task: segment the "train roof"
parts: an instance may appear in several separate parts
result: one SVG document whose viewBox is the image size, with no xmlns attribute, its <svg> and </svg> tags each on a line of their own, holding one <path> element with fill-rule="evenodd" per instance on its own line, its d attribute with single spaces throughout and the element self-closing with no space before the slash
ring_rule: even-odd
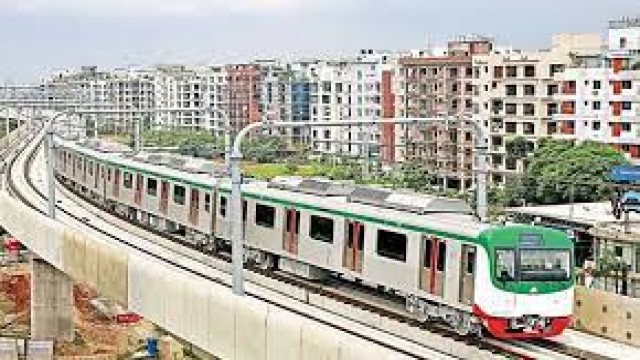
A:
<svg viewBox="0 0 640 360">
<path fill-rule="evenodd" d="M 332 214 L 352 219 L 376 223 L 392 227 L 399 228 L 488 245 L 491 241 L 480 234 L 491 234 L 491 230 L 499 229 L 508 230 L 503 226 L 498 227 L 482 223 L 472 214 L 472 210 L 464 201 L 404 191 L 399 191 L 369 186 L 357 186 L 352 183 L 339 182 L 322 179 L 310 179 L 291 177 L 275 178 L 272 182 L 248 180 L 243 185 L 243 195 L 254 199 L 276 204 Z M 131 171 L 177 182 L 209 191 L 216 185 L 222 192 L 230 193 L 231 187 L 230 179 L 213 174 L 191 173 L 186 170 L 172 168 L 158 161 L 151 161 L 149 154 L 134 156 L 126 153 L 108 152 L 86 148 L 74 142 L 62 142 L 62 146 L 85 154 L 99 161 L 124 168 Z"/>
<path fill-rule="evenodd" d="M 89 148 L 74 142 L 68 141 L 56 141 L 61 146 L 82 153 L 97 160 L 129 170 L 133 172 L 141 172 L 161 178 L 186 183 L 186 184 L 206 189 L 210 191 L 217 182 L 217 178 L 210 174 L 204 173 L 191 172 L 187 171 L 189 165 L 186 161 L 183 165 L 184 171 L 177 168 L 172 168 L 169 162 L 161 164 L 150 158 L 149 154 L 145 154 L 132 156 L 129 152 L 115 152 L 103 151 L 102 148 Z M 166 158 L 172 158 L 168 154 L 164 154 Z M 206 166 L 201 168 L 207 170 Z M 172 157 L 177 159 L 179 157 Z"/>
<path fill-rule="evenodd" d="M 451 212 L 446 209 L 442 212 L 433 211 L 426 213 L 419 213 L 400 208 L 384 207 L 351 201 L 347 195 L 325 196 L 287 190 L 270 186 L 268 182 L 259 181 L 243 184 L 243 195 L 268 202 L 285 205 L 342 216 L 352 219 L 378 223 L 385 225 L 423 232 L 428 232 L 445 237 L 455 237 L 459 239 L 472 241 L 477 238 L 482 231 L 488 229 L 490 225 L 480 223 L 475 216 L 470 213 Z M 226 179 L 221 182 L 220 187 L 223 192 L 229 193 L 231 188 L 230 180 Z"/>
</svg>

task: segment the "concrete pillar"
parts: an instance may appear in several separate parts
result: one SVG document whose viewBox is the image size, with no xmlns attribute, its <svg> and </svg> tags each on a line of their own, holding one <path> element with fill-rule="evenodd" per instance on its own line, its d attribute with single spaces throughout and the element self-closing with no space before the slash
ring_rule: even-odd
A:
<svg viewBox="0 0 640 360">
<path fill-rule="evenodd" d="M 31 338 L 37 340 L 52 340 L 73 341 L 74 335 L 73 312 L 74 308 L 73 295 L 73 284 L 70 277 L 39 258 L 33 258 L 32 263 L 31 294 Z"/>
</svg>

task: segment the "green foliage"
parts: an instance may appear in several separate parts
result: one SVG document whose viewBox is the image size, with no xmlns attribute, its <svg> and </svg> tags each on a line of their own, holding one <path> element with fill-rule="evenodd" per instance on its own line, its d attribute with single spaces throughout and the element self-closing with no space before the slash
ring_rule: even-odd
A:
<svg viewBox="0 0 640 360">
<path fill-rule="evenodd" d="M 625 262 L 617 258 L 612 250 L 607 249 L 603 251 L 599 259 L 596 261 L 597 267 L 594 271 L 594 276 L 598 277 L 611 275 L 615 270 L 619 270 L 624 266 L 626 266 Z"/>
<path fill-rule="evenodd" d="M 401 178 L 394 178 L 395 181 L 400 180 L 401 186 L 418 191 L 426 190 L 433 179 L 433 175 L 422 161 L 410 161 L 402 164 L 400 170 Z"/>
<path fill-rule="evenodd" d="M 547 204 L 552 204 L 572 202 L 588 202 L 597 201 L 607 198 L 610 190 L 606 184 L 606 175 L 612 166 L 628 163 L 623 155 L 605 144 L 593 142 L 586 142 L 577 144 L 567 141 L 548 139 L 541 139 L 539 146 L 531 158 L 528 166 L 522 175 L 510 180 L 505 188 L 506 205 L 520 205 L 523 199 L 528 203 Z"/>
<path fill-rule="evenodd" d="M 516 137 L 506 142 L 505 147 L 507 157 L 514 159 L 522 159 L 528 156 L 526 155 L 533 150 L 532 145 L 533 144 L 523 137 Z"/>
<path fill-rule="evenodd" d="M 275 162 L 283 158 L 281 157 L 287 149 L 287 143 L 282 137 L 256 137 L 244 141 L 242 145 L 242 151 L 244 158 L 261 163 L 266 163 Z"/>
</svg>

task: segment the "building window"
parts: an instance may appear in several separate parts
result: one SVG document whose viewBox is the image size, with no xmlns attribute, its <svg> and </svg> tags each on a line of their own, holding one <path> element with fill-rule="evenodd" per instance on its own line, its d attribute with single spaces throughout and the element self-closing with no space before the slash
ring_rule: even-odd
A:
<svg viewBox="0 0 640 360">
<path fill-rule="evenodd" d="M 601 88 L 601 81 L 597 80 L 593 81 L 593 89 L 596 90 L 600 90 Z"/>
<path fill-rule="evenodd" d="M 382 257 L 404 262 L 406 261 L 407 243 L 407 235 L 379 229 L 377 235 L 377 254 Z"/>
<path fill-rule="evenodd" d="M 505 125 L 505 132 L 513 134 L 517 132 L 517 124 L 514 122 L 506 122 Z"/>
<path fill-rule="evenodd" d="M 509 78 L 513 78 L 517 77 L 517 67 L 515 66 L 506 66 L 506 77 Z"/>
<path fill-rule="evenodd" d="M 334 222 L 332 219 L 314 215 L 310 215 L 310 225 L 309 236 L 313 239 L 329 243 L 333 243 Z"/>
<path fill-rule="evenodd" d="M 598 121 L 594 121 L 592 124 L 592 129 L 595 131 L 599 131 L 601 128 L 601 123 Z"/>
<path fill-rule="evenodd" d="M 207 193 L 205 195 L 205 212 L 210 212 L 211 202 L 211 195 Z"/>
<path fill-rule="evenodd" d="M 525 85 L 524 88 L 524 95 L 527 96 L 535 96 L 535 85 Z"/>
<path fill-rule="evenodd" d="M 507 115 L 517 115 L 517 108 L 516 104 L 506 104 L 505 106 L 505 110 Z"/>
<path fill-rule="evenodd" d="M 494 66 L 494 78 L 501 79 L 499 78 L 503 78 L 504 68 L 501 66 Z"/>
<path fill-rule="evenodd" d="M 263 227 L 270 228 L 275 228 L 275 207 L 260 204 L 256 204 L 255 211 L 256 209 L 255 220 L 255 224 Z"/>
<path fill-rule="evenodd" d="M 152 196 L 156 196 L 157 194 L 157 180 L 151 178 L 147 178 L 147 194 Z"/>
<path fill-rule="evenodd" d="M 227 197 L 222 196 L 220 197 L 219 206 L 219 213 L 221 217 L 226 217 L 227 207 Z"/>
<path fill-rule="evenodd" d="M 531 65 L 526 65 L 524 68 L 524 76 L 529 78 L 537 76 L 536 75 L 535 66 Z"/>
<path fill-rule="evenodd" d="M 509 96 L 517 96 L 517 86 L 515 85 L 506 85 L 505 90 L 506 95 Z"/>
<path fill-rule="evenodd" d="M 175 203 L 179 205 L 184 205 L 185 203 L 185 194 L 186 192 L 184 187 L 182 186 L 174 185 L 174 195 L 173 193 L 174 203 Z"/>
<path fill-rule="evenodd" d="M 630 132 L 631 130 L 631 123 L 627 122 L 623 122 L 622 121 L 621 126 L 622 131 Z"/>
<path fill-rule="evenodd" d="M 133 178 L 132 174 L 128 172 L 124 172 L 123 177 L 123 184 L 125 188 L 130 189 L 132 188 Z"/>
<path fill-rule="evenodd" d="M 532 123 L 523 123 L 524 128 L 523 132 L 527 135 L 534 135 L 535 133 L 535 125 Z"/>
<path fill-rule="evenodd" d="M 632 88 L 632 82 L 627 80 L 626 81 L 622 81 L 622 89 L 624 89 L 628 90 Z"/>
<path fill-rule="evenodd" d="M 523 115 L 526 116 L 535 116 L 535 105 L 533 104 L 523 104 Z"/>
<path fill-rule="evenodd" d="M 622 109 L 625 110 L 631 110 L 632 107 L 631 102 L 625 101 L 623 102 L 622 103 Z"/>
<path fill-rule="evenodd" d="M 601 108 L 601 102 L 599 101 L 594 101 L 592 104 L 592 109 L 595 110 L 600 110 Z"/>
<path fill-rule="evenodd" d="M 625 37 L 621 37 L 619 40 L 619 45 L 620 49 L 625 49 L 627 46 L 627 38 Z"/>
</svg>

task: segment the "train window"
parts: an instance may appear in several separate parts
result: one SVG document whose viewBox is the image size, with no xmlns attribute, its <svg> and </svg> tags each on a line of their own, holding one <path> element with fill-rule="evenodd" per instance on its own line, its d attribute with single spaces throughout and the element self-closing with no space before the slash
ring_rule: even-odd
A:
<svg viewBox="0 0 640 360">
<path fill-rule="evenodd" d="M 515 279 L 515 254 L 514 250 L 498 249 L 496 252 L 496 276 L 498 280 L 505 281 L 511 281 Z"/>
<path fill-rule="evenodd" d="M 310 227 L 309 236 L 314 239 L 325 242 L 332 243 L 333 239 L 334 221 L 329 218 L 319 216 L 311 215 L 310 220 Z"/>
<path fill-rule="evenodd" d="M 157 188 L 158 184 L 156 179 L 148 178 L 147 179 L 147 191 L 148 195 L 155 196 L 157 196 Z"/>
<path fill-rule="evenodd" d="M 219 212 L 222 217 L 226 217 L 227 203 L 227 198 L 222 196 L 220 198 L 220 207 Z"/>
<path fill-rule="evenodd" d="M 523 281 L 565 281 L 570 279 L 571 269 L 571 259 L 570 252 L 566 250 L 534 249 L 521 249 L 518 269 L 519 275 L 519 279 Z"/>
<path fill-rule="evenodd" d="M 205 208 L 204 206 L 205 212 L 210 212 L 211 200 L 211 195 L 207 193 L 205 195 Z"/>
<path fill-rule="evenodd" d="M 471 249 L 469 249 L 468 253 L 467 251 L 466 270 L 467 274 L 473 274 L 474 272 L 476 256 L 475 250 Z"/>
<path fill-rule="evenodd" d="M 128 172 L 124 172 L 123 177 L 124 180 L 123 181 L 124 187 L 130 189 L 132 188 L 133 178 L 132 174 Z"/>
<path fill-rule="evenodd" d="M 256 204 L 255 224 L 264 227 L 271 228 L 275 227 L 275 207 L 260 204 Z"/>
<path fill-rule="evenodd" d="M 446 242 L 442 241 L 444 242 L 439 242 L 438 247 L 438 254 L 437 271 L 441 272 L 445 270 L 446 266 L 446 258 L 447 260 L 446 253 Z"/>
<path fill-rule="evenodd" d="M 174 196 L 173 196 L 175 204 L 184 205 L 185 203 L 185 197 L 186 191 L 184 187 L 178 185 L 174 185 Z"/>
<path fill-rule="evenodd" d="M 426 268 L 430 268 L 431 266 L 432 255 L 433 241 L 435 240 L 427 238 L 425 242 L 424 263 L 424 267 Z"/>
<path fill-rule="evenodd" d="M 407 243 L 407 235 L 379 229 L 377 239 L 377 254 L 383 257 L 403 262 L 406 261 Z"/>
</svg>

